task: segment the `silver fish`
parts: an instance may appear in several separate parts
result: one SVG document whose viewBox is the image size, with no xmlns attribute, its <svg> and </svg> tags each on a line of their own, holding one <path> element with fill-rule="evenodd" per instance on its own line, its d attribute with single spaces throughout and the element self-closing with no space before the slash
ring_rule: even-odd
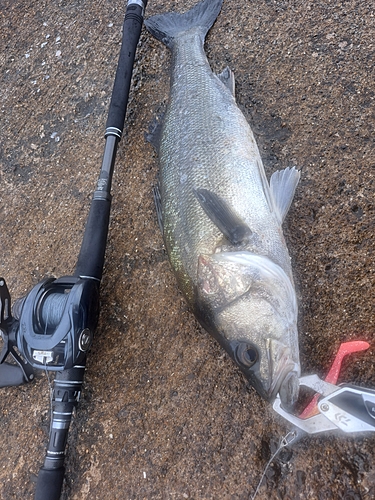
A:
<svg viewBox="0 0 375 500">
<path fill-rule="evenodd" d="M 279 393 L 284 407 L 291 407 L 297 399 L 300 370 L 297 324 L 297 304 L 290 259 L 281 227 L 291 203 L 301 174 L 294 167 L 275 172 L 268 183 L 258 148 L 250 127 L 234 100 L 234 74 L 227 68 L 218 76 L 211 71 L 203 47 L 205 36 L 221 10 L 222 0 L 203 0 L 183 15 L 173 12 L 151 17 L 146 22 L 146 28 L 172 51 L 172 71 L 169 103 L 158 138 L 158 148 L 160 168 L 158 210 L 168 255 L 182 292 L 200 322 L 223 346 L 245 374 L 249 381 L 264 398 L 271 401 Z"/>
</svg>

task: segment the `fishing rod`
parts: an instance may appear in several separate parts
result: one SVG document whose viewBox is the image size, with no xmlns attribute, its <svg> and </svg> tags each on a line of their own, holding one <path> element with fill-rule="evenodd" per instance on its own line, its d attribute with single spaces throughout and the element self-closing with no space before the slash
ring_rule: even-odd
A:
<svg viewBox="0 0 375 500">
<path fill-rule="evenodd" d="M 135 54 L 141 31 L 147 0 L 128 0 L 123 27 L 123 37 L 105 131 L 105 146 L 100 173 L 94 193 L 74 274 L 56 279 L 48 277 L 39 283 L 24 297 L 15 301 L 12 308 L 10 294 L 4 278 L 0 278 L 0 330 L 3 341 L 3 348 L 0 354 L 0 387 L 13 386 L 33 381 L 35 368 L 55 372 L 52 400 L 52 413 L 49 438 L 44 463 L 39 472 L 36 485 L 35 500 L 56 500 L 60 498 L 65 470 L 64 465 L 66 443 L 73 411 L 78 403 L 83 383 L 87 352 L 91 345 L 99 316 L 99 291 L 103 270 L 111 204 L 111 186 L 117 150 L 123 131 Z M 16 364 L 5 361 L 10 356 Z"/>
</svg>

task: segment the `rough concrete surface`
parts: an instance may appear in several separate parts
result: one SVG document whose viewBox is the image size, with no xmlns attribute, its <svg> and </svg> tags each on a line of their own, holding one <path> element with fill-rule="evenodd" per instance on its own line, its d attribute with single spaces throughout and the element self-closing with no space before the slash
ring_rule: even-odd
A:
<svg viewBox="0 0 375 500">
<path fill-rule="evenodd" d="M 138 50 L 124 141 L 120 144 L 113 187 L 114 198 L 103 282 L 101 319 L 88 361 L 83 394 L 69 434 L 63 499 L 248 499 L 254 492 L 265 465 L 287 427 L 252 389 L 248 389 L 242 375 L 212 338 L 202 330 L 187 309 L 170 270 L 156 218 L 151 191 L 157 176 L 157 157 L 143 135 L 168 98 L 170 56 L 168 50 L 143 30 Z M 212 68 L 219 73 L 227 64 L 236 74 L 236 97 L 255 133 L 269 177 L 275 169 L 296 165 L 302 168 L 301 182 L 284 228 L 292 259 L 299 303 L 300 350 L 303 373 L 326 374 L 341 342 L 353 339 L 369 340 L 371 349 L 346 359 L 340 380 L 375 388 L 374 347 L 375 252 L 374 69 L 375 2 L 355 0 L 224 0 L 223 10 L 207 38 L 206 49 Z M 73 272 L 102 155 L 105 122 L 118 57 L 125 4 L 117 0 L 1 0 L 0 245 L 0 275 L 5 277 L 14 299 L 22 295 L 45 276 L 60 276 Z M 304 440 L 281 453 L 267 471 L 258 499 L 375 499 L 374 435 L 356 437 L 328 436 Z M 49 387 L 43 372 L 32 385 L 1 389 L 0 499 L 33 499 L 36 475 L 43 460 L 48 437 Z M 147 16 L 173 9 L 186 10 L 196 0 L 149 0 Z"/>
</svg>

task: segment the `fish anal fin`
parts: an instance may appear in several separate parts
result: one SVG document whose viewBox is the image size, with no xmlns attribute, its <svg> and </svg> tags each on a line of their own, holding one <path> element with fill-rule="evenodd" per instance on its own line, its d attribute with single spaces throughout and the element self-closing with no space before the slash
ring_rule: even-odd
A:
<svg viewBox="0 0 375 500">
<path fill-rule="evenodd" d="M 245 241 L 248 240 L 252 233 L 250 229 L 247 225 L 221 197 L 209 190 L 205 189 L 195 189 L 194 193 L 202 208 L 206 214 L 211 220 L 233 245 L 239 245 Z"/>
<path fill-rule="evenodd" d="M 288 167 L 288 168 L 274 172 L 271 177 L 270 182 L 270 188 L 276 214 L 281 224 L 284 220 L 292 202 L 296 188 L 300 178 L 300 171 L 293 167 L 292 168 Z"/>
<path fill-rule="evenodd" d="M 221 73 L 217 75 L 218 77 L 221 81 L 229 90 L 233 96 L 234 98 L 235 94 L 235 77 L 233 71 L 228 67 L 226 67 Z"/>
<path fill-rule="evenodd" d="M 145 133 L 145 137 L 146 141 L 150 143 L 154 148 L 157 152 L 159 150 L 160 142 L 161 142 L 162 128 L 165 112 L 163 106 L 163 111 L 158 111 L 155 116 L 152 120 L 148 128 L 148 132 Z"/>
</svg>

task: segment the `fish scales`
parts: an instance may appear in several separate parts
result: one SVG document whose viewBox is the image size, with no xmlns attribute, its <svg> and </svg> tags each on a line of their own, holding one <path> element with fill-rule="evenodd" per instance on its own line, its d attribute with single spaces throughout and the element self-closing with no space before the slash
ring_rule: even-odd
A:
<svg viewBox="0 0 375 500">
<path fill-rule="evenodd" d="M 250 127 L 234 100 L 231 71 L 227 69 L 220 75 L 215 75 L 210 68 L 203 46 L 204 36 L 218 15 L 206 12 L 214 5 L 219 11 L 222 2 L 204 0 L 186 14 L 180 15 L 173 13 L 154 17 L 146 21 L 146 27 L 172 50 L 172 70 L 169 100 L 160 135 L 159 150 L 160 173 L 159 178 L 163 234 L 170 261 L 186 299 L 200 321 L 221 343 L 263 396 L 271 400 L 279 390 L 283 395 L 286 405 L 293 403 L 298 391 L 299 360 L 296 324 L 297 308 L 290 259 L 282 231 L 281 224 L 289 207 L 300 174 L 294 169 L 287 169 L 271 178 L 271 188 L 266 178 L 260 154 Z M 238 226 L 241 237 L 232 229 Z"/>
<path fill-rule="evenodd" d="M 263 187 L 261 158 L 252 132 L 229 90 L 211 70 L 204 52 L 199 33 L 187 33 L 176 42 L 169 104 L 164 123 L 160 147 L 160 178 L 164 229 L 167 246 L 171 253 L 174 267 L 181 266 L 186 272 L 187 280 L 183 290 L 191 303 L 197 278 L 198 256 L 203 253 L 213 253 L 222 237 L 220 231 L 206 215 L 196 199 L 193 190 L 199 188 L 211 189 L 226 199 L 236 212 L 259 237 L 257 243 L 251 248 L 261 254 L 268 255 L 278 263 L 291 275 L 290 262 L 282 233 L 275 217 L 270 220 L 270 209 Z"/>
</svg>

